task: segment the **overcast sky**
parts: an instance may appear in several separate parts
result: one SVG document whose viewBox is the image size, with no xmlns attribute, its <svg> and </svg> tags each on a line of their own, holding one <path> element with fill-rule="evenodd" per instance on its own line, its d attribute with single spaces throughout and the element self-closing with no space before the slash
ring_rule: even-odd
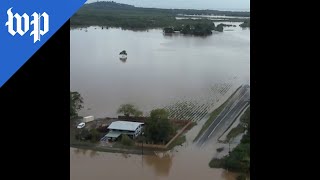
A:
<svg viewBox="0 0 320 180">
<path fill-rule="evenodd" d="M 133 5 L 137 7 L 146 7 L 167 8 L 172 8 L 191 9 L 201 9 L 222 10 L 230 10 L 249 11 L 250 9 L 250 0 L 114 0 L 112 1 L 116 2 Z M 87 0 L 87 3 L 99 1 L 109 1 L 107 0 Z"/>
</svg>

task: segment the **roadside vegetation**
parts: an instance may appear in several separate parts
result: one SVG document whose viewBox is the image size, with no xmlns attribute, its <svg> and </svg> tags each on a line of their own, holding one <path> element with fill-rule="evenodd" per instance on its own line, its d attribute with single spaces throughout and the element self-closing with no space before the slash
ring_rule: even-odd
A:
<svg viewBox="0 0 320 180">
<path fill-rule="evenodd" d="M 242 178 L 243 180 L 243 176 L 249 174 L 250 170 L 250 108 L 248 108 L 242 116 L 241 119 L 242 119 L 242 123 L 247 124 L 243 127 L 245 127 L 246 133 L 242 138 L 240 144 L 231 151 L 230 154 L 220 159 L 215 158 L 210 161 L 209 166 L 212 168 L 222 168 L 233 171 L 238 172 L 242 174 L 240 178 L 238 179 Z"/>
<path fill-rule="evenodd" d="M 193 26 L 199 23 L 202 24 L 206 24 L 210 25 L 213 21 L 217 22 L 219 21 L 223 21 L 244 22 L 245 18 L 241 17 L 249 17 L 251 13 L 247 12 L 234 12 L 228 11 L 206 10 L 172 9 L 147 8 L 143 8 L 135 7 L 130 5 L 122 4 L 114 2 L 94 2 L 96 3 L 85 4 L 78 12 L 74 14 L 70 21 L 71 21 L 71 28 L 80 27 L 96 26 L 107 27 L 120 27 L 124 29 L 143 29 L 173 27 L 180 27 L 183 25 L 188 25 Z M 176 19 L 177 16 L 181 16 L 182 14 L 189 15 L 215 15 L 236 16 L 240 18 L 219 18 L 216 20 L 209 20 L 205 18 L 201 19 Z"/>
<path fill-rule="evenodd" d="M 226 138 L 226 142 L 228 142 L 233 138 L 239 135 L 240 134 L 245 132 L 247 125 L 248 127 L 250 116 L 250 108 L 249 106 L 240 118 L 240 122 L 235 128 L 231 129 L 229 133 L 227 134 Z"/>
</svg>

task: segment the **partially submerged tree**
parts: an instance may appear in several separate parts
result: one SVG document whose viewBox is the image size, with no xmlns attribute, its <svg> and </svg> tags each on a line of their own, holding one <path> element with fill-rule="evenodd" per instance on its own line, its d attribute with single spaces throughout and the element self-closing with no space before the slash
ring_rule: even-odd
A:
<svg viewBox="0 0 320 180">
<path fill-rule="evenodd" d="M 71 92 L 70 90 L 70 116 L 71 118 L 74 117 L 78 116 L 78 111 L 83 108 L 82 103 L 83 103 L 83 99 L 80 94 L 81 93 L 75 92 Z"/>
<path fill-rule="evenodd" d="M 145 131 L 145 135 L 148 140 L 153 142 L 156 143 L 164 143 L 168 141 L 173 132 L 173 127 L 168 118 L 168 113 L 166 110 L 162 109 L 156 109 L 151 111 L 150 116 L 147 120 L 146 123 Z"/>
<path fill-rule="evenodd" d="M 141 112 L 138 108 L 131 104 L 122 104 L 117 111 L 118 114 L 125 114 L 123 115 L 128 116 L 132 115 L 136 117 L 138 117 L 142 115 L 143 114 L 142 111 Z"/>
<path fill-rule="evenodd" d="M 165 27 L 167 28 L 163 28 L 163 32 L 166 33 L 174 33 L 174 29 L 171 27 Z"/>
<path fill-rule="evenodd" d="M 127 55 L 127 52 L 124 50 L 120 52 L 120 55 Z"/>
<path fill-rule="evenodd" d="M 223 32 L 223 24 L 219 24 L 215 27 L 215 31 L 222 32 Z"/>
</svg>

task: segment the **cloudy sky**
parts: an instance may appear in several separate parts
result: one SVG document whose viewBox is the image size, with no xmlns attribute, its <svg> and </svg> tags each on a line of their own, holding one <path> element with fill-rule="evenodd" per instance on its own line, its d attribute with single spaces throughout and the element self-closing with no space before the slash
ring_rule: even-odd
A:
<svg viewBox="0 0 320 180">
<path fill-rule="evenodd" d="M 112 0 L 116 2 L 123 3 L 133 5 L 137 7 L 147 7 L 168 8 L 173 8 L 192 9 L 202 9 L 223 10 L 229 10 L 248 11 L 250 8 L 250 0 Z M 107 1 L 105 0 L 87 0 L 87 3 L 99 1 Z"/>
</svg>

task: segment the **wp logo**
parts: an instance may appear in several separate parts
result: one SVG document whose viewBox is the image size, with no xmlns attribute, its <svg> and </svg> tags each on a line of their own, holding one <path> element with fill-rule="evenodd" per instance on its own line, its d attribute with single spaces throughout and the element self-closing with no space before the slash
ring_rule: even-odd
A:
<svg viewBox="0 0 320 180">
<path fill-rule="evenodd" d="M 8 26 L 8 32 L 14 37 L 17 33 L 23 36 L 29 31 L 31 24 L 33 27 L 31 33 L 30 31 L 30 36 L 33 36 L 35 44 L 38 41 L 40 41 L 40 37 L 46 34 L 49 30 L 49 15 L 45 12 L 41 14 L 35 12 L 31 15 L 32 20 L 30 23 L 30 18 L 25 12 L 22 16 L 17 13 L 13 15 L 13 14 L 11 10 L 13 9 L 11 7 L 7 12 L 8 16 L 8 20 L 5 25 Z M 16 30 L 14 30 L 14 27 L 16 27 Z M 13 23 L 16 22 L 15 24 Z M 42 28 L 43 25 L 43 30 Z"/>
</svg>

